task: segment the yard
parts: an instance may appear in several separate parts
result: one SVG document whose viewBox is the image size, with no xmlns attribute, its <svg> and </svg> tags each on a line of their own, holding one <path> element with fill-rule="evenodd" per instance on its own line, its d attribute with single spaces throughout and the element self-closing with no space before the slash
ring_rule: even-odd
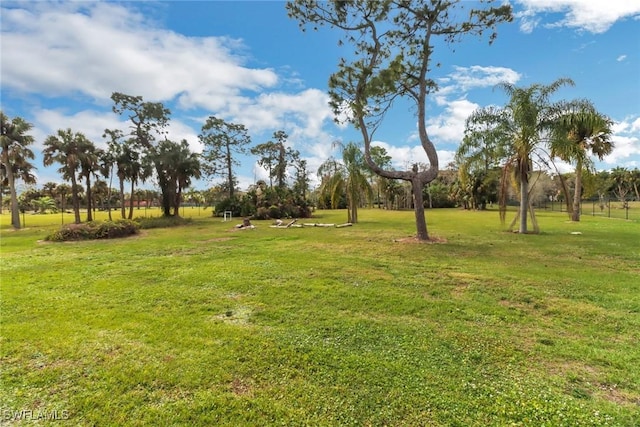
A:
<svg viewBox="0 0 640 427">
<path fill-rule="evenodd" d="M 503 231 L 496 211 L 427 210 L 428 230 L 442 243 L 418 244 L 405 239 L 414 233 L 413 213 L 370 209 L 360 211 L 360 223 L 347 228 L 269 228 L 270 222 L 253 220 L 254 230 L 239 230 L 204 210 L 185 208 L 193 223 L 178 228 L 145 230 L 133 238 L 67 243 L 46 243 L 41 240 L 62 221 L 59 215 L 26 216 L 27 229 L 11 231 L 6 214 L 2 216 L 1 255 L 1 405 L 3 425 L 56 418 L 56 425 L 101 426 L 375 425 L 412 426 L 635 426 L 640 422 L 640 223 L 584 215 L 580 223 L 570 223 L 562 212 L 537 212 L 542 234 L 520 235 Z M 346 220 L 345 211 L 319 211 L 309 222 L 340 223 Z"/>
</svg>

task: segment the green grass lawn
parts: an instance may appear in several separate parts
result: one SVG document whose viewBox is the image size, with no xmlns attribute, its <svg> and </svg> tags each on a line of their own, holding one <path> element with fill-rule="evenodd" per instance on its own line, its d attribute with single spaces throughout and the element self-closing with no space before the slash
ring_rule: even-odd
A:
<svg viewBox="0 0 640 427">
<path fill-rule="evenodd" d="M 6 214 L 1 219 L 1 370 L 0 407 L 3 424 L 11 425 L 15 418 L 62 417 L 55 425 L 106 426 L 372 425 L 409 426 L 640 426 L 640 226 L 637 222 L 585 216 L 580 223 L 569 223 L 564 213 L 538 212 L 541 235 L 520 235 L 503 231 L 495 211 L 427 210 L 430 233 L 447 242 L 421 245 L 402 240 L 415 233 L 412 212 L 362 210 L 359 225 L 343 228 L 270 229 L 269 222 L 255 221 L 256 230 L 235 230 L 232 223 L 193 211 L 193 224 L 173 229 L 152 229 L 134 238 L 70 243 L 40 243 L 55 226 L 44 215 L 27 217 L 27 229 L 10 231 Z M 319 211 L 311 222 L 345 222 L 345 211 Z"/>
</svg>

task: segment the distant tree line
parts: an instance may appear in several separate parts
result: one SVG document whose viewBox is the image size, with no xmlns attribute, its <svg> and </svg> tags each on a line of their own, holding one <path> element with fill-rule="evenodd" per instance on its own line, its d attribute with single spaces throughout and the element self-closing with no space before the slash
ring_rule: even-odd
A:
<svg viewBox="0 0 640 427">
<path fill-rule="evenodd" d="M 111 219 L 113 209 L 118 209 L 122 218 L 133 218 L 135 207 L 159 206 L 165 216 L 179 216 L 180 205 L 210 206 L 217 212 L 231 211 L 235 215 L 260 219 L 310 216 L 313 207 L 346 209 L 348 222 L 358 222 L 358 208 L 366 206 L 384 209 L 415 209 L 415 190 L 409 181 L 384 177 L 370 166 L 361 147 L 357 143 L 339 144 L 341 158 L 330 157 L 315 171 L 320 185 L 310 190 L 310 171 L 298 152 L 287 145 L 288 136 L 283 130 L 275 131 L 271 140 L 253 146 L 245 126 L 210 116 L 203 125 L 199 137 L 204 149 L 201 154 L 192 152 L 186 140 L 175 142 L 165 138 L 170 112 L 160 103 L 145 103 L 141 97 L 113 93 L 113 113 L 128 117 L 129 129 L 105 129 L 105 149 L 101 149 L 81 133 L 65 128 L 44 139 L 44 165 L 57 164 L 64 183 L 47 182 L 37 188 L 34 173 L 31 125 L 19 117 L 10 119 L 2 113 L 1 192 L 3 203 L 10 207 L 13 227 L 20 227 L 19 213 L 24 211 L 45 212 L 70 209 L 77 224 L 81 222 L 80 209 L 85 208 L 87 221 L 92 221 L 96 209 L 108 211 Z M 579 220 L 579 201 L 585 199 L 640 200 L 640 170 L 617 167 L 609 171 L 595 172 L 591 155 L 601 158 L 612 151 L 611 121 L 586 101 L 547 103 L 548 95 L 569 80 L 561 79 L 549 86 L 536 85 L 526 88 L 503 86 L 512 98 L 503 109 L 493 107 L 476 111 L 468 119 L 464 138 L 452 163 L 438 173 L 437 177 L 422 188 L 423 208 L 458 207 L 469 209 L 486 209 L 487 205 L 506 206 L 509 202 L 520 206 L 520 218 L 546 201 L 562 202 L 573 220 Z M 260 180 L 242 192 L 238 187 L 237 171 L 240 154 L 253 154 L 267 173 L 268 181 Z M 383 147 L 373 146 L 370 150 L 371 161 L 380 168 L 391 169 L 391 158 Z M 190 188 L 192 180 L 202 177 L 223 180 L 203 192 Z M 553 167 L 556 159 L 575 163 L 574 173 L 561 174 Z M 155 190 L 140 188 L 140 183 L 154 180 Z M 21 181 L 29 187 L 17 195 L 16 181 Z M 428 170 L 430 165 L 414 164 L 415 171 Z"/>
<path fill-rule="evenodd" d="M 284 216 L 304 217 L 310 215 L 309 171 L 299 152 L 287 146 L 288 135 L 283 131 L 274 131 L 273 140 L 250 147 L 251 141 L 246 128 L 240 124 L 228 123 L 211 115 L 206 121 L 199 137 L 205 148 L 201 154 L 192 152 L 187 141 L 171 141 L 166 134 L 171 112 L 161 103 L 145 102 L 142 97 L 114 92 L 111 97 L 115 114 L 126 118 L 129 125 L 126 129 L 104 129 L 104 148 L 100 148 L 83 134 L 71 129 L 61 129 L 44 140 L 43 160 L 44 166 L 57 165 L 64 184 L 45 183 L 40 189 L 36 187 L 34 156 L 29 146 L 35 141 L 29 133 L 33 126 L 20 117 L 11 119 L 2 112 L 2 174 L 0 195 L 8 193 L 13 227 L 20 228 L 20 211 L 44 212 L 69 209 L 74 213 L 74 222 L 81 223 L 81 207 L 86 211 L 86 221 L 92 221 L 96 209 L 108 210 L 110 220 L 114 208 L 120 209 L 120 217 L 132 219 L 135 206 L 160 206 L 164 216 L 179 216 L 183 202 L 211 205 L 218 211 L 231 210 L 236 215 L 280 218 Z M 236 169 L 239 165 L 238 155 L 250 153 L 258 157 L 258 164 L 268 172 L 269 187 L 259 182 L 244 194 L 239 194 Z M 221 177 L 223 182 L 207 191 L 199 192 L 189 189 L 193 181 L 202 177 L 210 178 Z M 21 181 L 30 187 L 18 197 L 16 181 Z M 139 186 L 151 180 L 157 190 L 142 190 Z"/>
</svg>

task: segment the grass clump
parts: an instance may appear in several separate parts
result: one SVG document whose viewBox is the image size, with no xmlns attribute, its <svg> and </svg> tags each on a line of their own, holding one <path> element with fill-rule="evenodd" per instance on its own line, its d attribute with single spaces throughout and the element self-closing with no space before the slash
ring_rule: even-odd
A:
<svg viewBox="0 0 640 427">
<path fill-rule="evenodd" d="M 44 240 L 57 242 L 100 239 L 106 239 L 124 237 L 130 236 L 138 233 L 140 227 L 136 222 L 125 219 L 120 220 L 99 222 L 95 221 L 81 224 L 70 224 L 62 226 L 60 229 L 46 236 Z"/>
<path fill-rule="evenodd" d="M 177 216 L 163 216 L 159 217 L 148 217 L 150 218 L 142 217 L 136 218 L 135 220 L 139 225 L 141 229 L 147 229 L 164 228 L 180 226 L 186 225 L 192 222 L 191 218 L 184 218 Z"/>
</svg>

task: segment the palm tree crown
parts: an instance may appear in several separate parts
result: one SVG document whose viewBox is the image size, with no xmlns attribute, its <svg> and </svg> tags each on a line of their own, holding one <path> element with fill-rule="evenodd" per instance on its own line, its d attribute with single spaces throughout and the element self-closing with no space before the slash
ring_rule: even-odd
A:
<svg viewBox="0 0 640 427">
<path fill-rule="evenodd" d="M 583 169 L 589 170 L 593 168 L 593 163 L 589 157 L 590 153 L 601 159 L 612 152 L 614 146 L 611 140 L 613 122 L 607 117 L 599 113 L 592 104 L 586 101 L 570 103 L 555 122 L 552 130 L 550 143 L 552 156 L 556 156 L 567 162 L 575 163 L 575 182 L 571 220 L 580 221 L 580 203 L 582 187 L 582 179 Z"/>
</svg>

